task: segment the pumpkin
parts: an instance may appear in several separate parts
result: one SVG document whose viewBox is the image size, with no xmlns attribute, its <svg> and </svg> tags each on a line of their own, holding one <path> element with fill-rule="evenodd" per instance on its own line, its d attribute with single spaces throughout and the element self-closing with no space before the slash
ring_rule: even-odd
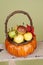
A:
<svg viewBox="0 0 43 65">
<path fill-rule="evenodd" d="M 30 41 L 26 41 L 18 44 L 15 42 L 14 42 L 9 38 L 7 30 L 7 24 L 10 17 L 18 13 L 23 13 L 21 14 L 27 15 L 28 19 L 29 17 L 31 28 L 33 27 L 32 20 L 28 13 L 20 10 L 16 11 L 15 11 L 10 14 L 7 18 L 5 24 L 5 28 L 6 38 L 5 43 L 5 47 L 8 52 L 9 53 L 14 56 L 19 57 L 25 57 L 34 52 L 34 51 L 37 46 L 36 37 L 37 36 L 33 35 L 32 39 Z M 31 33 L 35 34 L 33 32 Z M 29 28 L 28 29 L 29 31 Z"/>
<path fill-rule="evenodd" d="M 27 42 L 23 44 L 17 45 L 16 45 L 12 43 L 10 43 L 10 42 L 7 38 L 5 41 L 6 50 L 12 55 L 19 57 L 24 56 L 24 57 L 32 53 L 33 53 L 33 52 L 37 45 L 36 44 L 36 38 L 35 36 L 31 42 Z"/>
</svg>

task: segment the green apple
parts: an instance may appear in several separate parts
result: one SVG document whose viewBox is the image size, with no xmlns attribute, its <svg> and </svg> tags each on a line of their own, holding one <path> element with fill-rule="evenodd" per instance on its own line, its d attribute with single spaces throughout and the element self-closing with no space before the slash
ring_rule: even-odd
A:
<svg viewBox="0 0 43 65">
<path fill-rule="evenodd" d="M 17 34 L 16 33 L 15 31 L 10 31 L 8 34 L 10 38 L 15 38 L 13 37 Z"/>
<path fill-rule="evenodd" d="M 32 38 L 32 33 L 28 32 L 24 34 L 24 38 L 26 41 L 30 41 Z"/>
<path fill-rule="evenodd" d="M 18 43 L 22 43 L 24 40 L 24 39 L 23 35 L 19 34 L 18 35 L 14 37 L 14 42 Z"/>
</svg>

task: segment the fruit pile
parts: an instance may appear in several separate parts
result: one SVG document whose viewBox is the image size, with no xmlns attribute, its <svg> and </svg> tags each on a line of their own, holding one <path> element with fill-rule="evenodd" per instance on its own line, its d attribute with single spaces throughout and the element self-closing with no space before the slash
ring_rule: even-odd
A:
<svg viewBox="0 0 43 65">
<path fill-rule="evenodd" d="M 28 25 L 26 25 L 26 27 L 22 25 L 17 26 L 15 29 L 14 29 L 8 32 L 8 37 L 9 35 L 10 39 L 13 39 L 13 42 L 20 43 L 24 42 L 25 41 L 31 41 L 34 35 L 34 28 Z"/>
</svg>

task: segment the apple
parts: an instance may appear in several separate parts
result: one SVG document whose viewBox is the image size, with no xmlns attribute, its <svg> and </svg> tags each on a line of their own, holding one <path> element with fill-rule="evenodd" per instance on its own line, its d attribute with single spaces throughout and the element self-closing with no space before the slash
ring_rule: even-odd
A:
<svg viewBox="0 0 43 65">
<path fill-rule="evenodd" d="M 26 28 L 27 32 L 31 32 L 31 26 L 27 24 Z"/>
<path fill-rule="evenodd" d="M 19 34 L 16 36 L 15 36 L 13 41 L 17 43 L 21 43 L 25 40 L 24 39 L 23 35 Z"/>
<path fill-rule="evenodd" d="M 17 34 L 16 33 L 15 31 L 10 31 L 8 34 L 10 38 L 15 38 L 13 37 Z"/>
<path fill-rule="evenodd" d="M 26 28 L 27 32 L 31 32 L 33 36 L 35 36 L 34 31 L 34 27 L 31 26 L 27 24 Z"/>
<path fill-rule="evenodd" d="M 30 41 L 32 38 L 32 34 L 29 32 L 28 32 L 24 34 L 24 38 L 26 41 Z"/>
<path fill-rule="evenodd" d="M 22 34 L 26 33 L 26 27 L 25 26 L 19 25 L 17 29 L 18 33 Z"/>
</svg>

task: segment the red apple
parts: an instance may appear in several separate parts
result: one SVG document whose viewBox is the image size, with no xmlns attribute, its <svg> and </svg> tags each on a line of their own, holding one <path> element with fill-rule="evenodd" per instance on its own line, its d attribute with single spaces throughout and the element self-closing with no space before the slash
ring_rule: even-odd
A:
<svg viewBox="0 0 43 65">
<path fill-rule="evenodd" d="M 24 34 L 24 38 L 26 41 L 30 41 L 32 38 L 32 33 L 30 32 L 28 32 Z"/>
<path fill-rule="evenodd" d="M 31 32 L 33 36 L 35 36 L 34 31 L 34 27 L 32 27 L 27 24 L 26 28 L 27 32 Z"/>
<path fill-rule="evenodd" d="M 26 28 L 27 32 L 30 32 L 31 30 L 31 26 L 30 26 L 27 24 Z"/>
<path fill-rule="evenodd" d="M 34 27 L 32 27 L 27 24 L 27 27 L 26 28 L 28 32 L 32 32 L 30 31 L 34 32 Z"/>
<path fill-rule="evenodd" d="M 17 29 L 18 33 L 22 34 L 26 33 L 26 27 L 25 26 L 19 25 Z"/>
</svg>

